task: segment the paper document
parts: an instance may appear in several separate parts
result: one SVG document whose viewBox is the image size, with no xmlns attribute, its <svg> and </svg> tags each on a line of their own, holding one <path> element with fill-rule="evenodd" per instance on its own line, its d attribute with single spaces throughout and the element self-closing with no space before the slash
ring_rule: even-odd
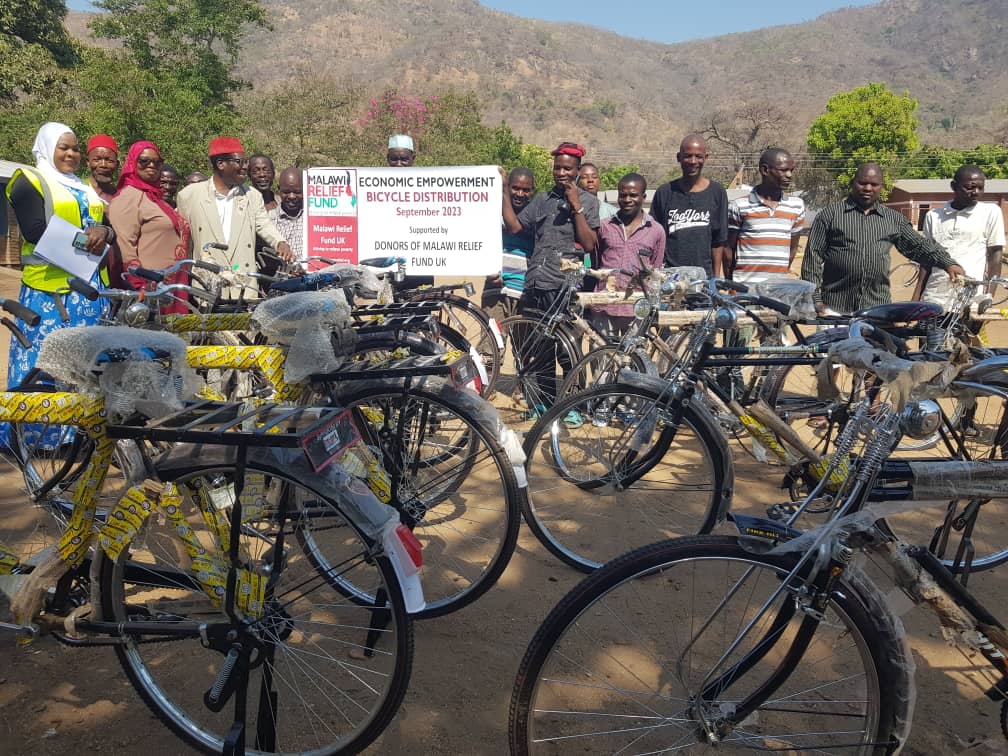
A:
<svg viewBox="0 0 1008 756">
<path fill-rule="evenodd" d="M 35 247 L 34 253 L 46 261 L 83 280 L 90 281 L 104 258 L 104 251 L 97 256 L 75 248 L 72 244 L 74 237 L 81 229 L 60 217 L 53 214 L 44 232 Z"/>
</svg>

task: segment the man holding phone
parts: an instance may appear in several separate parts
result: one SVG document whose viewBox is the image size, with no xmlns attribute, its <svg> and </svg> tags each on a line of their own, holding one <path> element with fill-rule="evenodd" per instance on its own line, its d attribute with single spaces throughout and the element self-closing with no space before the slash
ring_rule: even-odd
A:
<svg viewBox="0 0 1008 756">
<path fill-rule="evenodd" d="M 499 168 L 506 188 L 502 195 L 502 217 L 506 232 L 511 234 L 532 233 L 534 240 L 533 250 L 528 262 L 523 293 L 519 305 L 520 312 L 542 313 L 550 309 L 564 284 L 565 275 L 560 268 L 562 258 L 579 260 L 580 254 L 577 245 L 588 255 L 594 254 L 597 246 L 596 230 L 599 226 L 599 207 L 597 198 L 577 186 L 578 174 L 585 148 L 573 142 L 564 142 L 552 151 L 554 187 L 538 194 L 517 215 L 512 207 L 504 168 Z M 557 390 L 555 372 L 556 356 L 555 349 L 541 355 L 541 363 L 528 369 L 535 375 L 542 403 L 528 409 L 539 413 L 556 400 Z M 565 372 L 573 366 L 561 363 L 561 367 Z"/>
</svg>

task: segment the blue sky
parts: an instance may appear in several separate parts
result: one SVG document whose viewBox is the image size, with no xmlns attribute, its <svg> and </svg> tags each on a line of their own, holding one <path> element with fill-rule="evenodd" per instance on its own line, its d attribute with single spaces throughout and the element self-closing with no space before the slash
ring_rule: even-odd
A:
<svg viewBox="0 0 1008 756">
<path fill-rule="evenodd" d="M 754 2 L 750 0 L 717 0 L 705 3 L 686 3 L 679 0 L 632 0 L 626 6 L 614 0 L 581 0 L 562 2 L 551 0 L 480 0 L 482 5 L 518 15 L 555 21 L 574 20 L 629 36 L 669 43 L 809 20 L 829 11 L 844 7 L 868 5 L 878 0 L 778 0 L 772 3 Z M 686 10 L 691 6 L 697 10 Z"/>
<path fill-rule="evenodd" d="M 687 4 L 676 0 L 637 0 L 625 6 L 613 0 L 580 0 L 561 2 L 550 0 L 480 0 L 483 5 L 517 15 L 555 21 L 577 21 L 626 35 L 663 42 L 675 42 L 804 21 L 838 8 L 871 4 L 878 0 L 778 0 L 773 3 L 760 3 L 749 0 L 718 0 L 704 4 L 692 4 L 701 11 L 690 12 L 686 10 Z M 68 7 L 75 10 L 92 10 L 88 0 L 68 0 Z"/>
</svg>

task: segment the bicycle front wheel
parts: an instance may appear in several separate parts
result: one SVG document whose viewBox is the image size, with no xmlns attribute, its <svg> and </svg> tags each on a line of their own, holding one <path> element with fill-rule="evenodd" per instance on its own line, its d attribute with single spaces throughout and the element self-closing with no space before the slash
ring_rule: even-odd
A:
<svg viewBox="0 0 1008 756">
<path fill-rule="evenodd" d="M 215 713 L 204 702 L 225 664 L 225 650 L 206 647 L 198 636 L 164 638 L 156 630 L 182 624 L 233 625 L 236 638 L 255 650 L 249 665 L 246 705 L 247 753 L 331 754 L 357 752 L 380 735 L 397 710 L 408 684 L 412 659 L 412 629 L 399 584 L 385 556 L 375 556 L 370 543 L 325 495 L 288 475 L 280 466 L 249 462 L 243 480 L 240 556 L 243 569 L 253 578 L 239 583 L 255 597 L 256 578 L 264 585 L 260 610 L 248 607 L 239 613 L 239 623 L 230 622 L 212 588 L 215 577 L 226 575 L 227 536 L 236 501 L 235 464 L 202 461 L 218 454 L 205 448 L 199 459 L 173 469 L 158 467 L 163 480 L 175 485 L 179 496 L 148 517 L 140 536 L 114 560 L 104 558 L 100 567 L 101 605 L 105 620 L 121 624 L 121 643 L 115 649 L 130 681 L 153 712 L 184 741 L 203 752 L 220 754 L 234 718 L 235 700 Z M 297 544 L 306 531 L 325 552 L 330 571 L 324 574 Z M 367 588 L 378 600 L 368 604 L 350 600 L 333 587 L 336 578 Z M 193 557 L 192 547 L 202 547 L 203 553 Z"/>
<path fill-rule="evenodd" d="M 615 382 L 562 399 L 526 434 L 524 445 L 529 492 L 524 513 L 530 528 L 551 553 L 574 568 L 587 572 L 620 554 L 660 538 L 709 532 L 724 513 L 732 489 L 733 469 L 727 446 L 710 413 L 694 401 L 674 413 L 668 408 L 668 393 L 660 389 Z"/>
<path fill-rule="evenodd" d="M 625 554 L 588 577 L 561 600 L 536 633 L 519 668 L 510 709 L 509 734 L 512 754 L 621 753 L 749 753 L 759 751 L 880 755 L 906 735 L 912 706 L 912 661 L 897 619 L 888 614 L 864 580 L 857 586 L 842 583 L 833 593 L 824 617 L 817 622 L 801 610 L 798 584 L 770 600 L 795 562 L 794 555 L 774 556 L 747 552 L 734 537 L 706 536 L 665 541 Z M 805 645 L 798 633 L 813 633 L 800 657 L 788 659 L 789 650 Z M 755 619 L 754 627 L 734 646 L 740 631 Z M 768 600 L 769 612 L 758 614 Z"/>
<path fill-rule="evenodd" d="M 643 374 L 657 376 L 659 372 L 643 350 L 624 351 L 619 345 L 611 344 L 593 349 L 578 362 L 566 377 L 560 391 L 560 396 L 565 397 L 592 387 L 618 382 L 621 369 L 625 368 Z"/>
</svg>

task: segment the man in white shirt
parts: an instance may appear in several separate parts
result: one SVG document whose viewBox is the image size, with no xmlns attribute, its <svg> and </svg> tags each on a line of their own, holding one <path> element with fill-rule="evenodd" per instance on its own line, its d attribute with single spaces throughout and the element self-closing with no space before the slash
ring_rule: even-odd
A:
<svg viewBox="0 0 1008 756">
<path fill-rule="evenodd" d="M 930 210 L 925 217 L 923 234 L 939 243 L 964 270 L 967 277 L 978 279 L 999 275 L 1001 268 L 1001 256 L 1005 241 L 1004 218 L 998 205 L 978 201 L 985 188 L 985 177 L 980 168 L 974 165 L 964 165 L 958 169 L 950 185 L 955 197 L 941 207 Z M 919 299 L 939 304 L 946 308 L 952 304 L 953 293 L 948 276 L 942 269 L 923 270 L 916 294 Z"/>
<path fill-rule="evenodd" d="M 257 238 L 274 247 L 281 258 L 288 261 L 294 259 L 290 246 L 267 215 L 261 194 L 245 184 L 248 163 L 241 142 L 235 138 L 219 137 L 212 140 L 208 151 L 213 172 L 209 180 L 187 186 L 178 193 L 177 202 L 179 212 L 190 224 L 195 257 L 220 264 L 227 268 L 254 272 L 258 270 L 253 248 Z M 226 249 L 203 249 L 209 243 L 226 245 Z"/>
</svg>

